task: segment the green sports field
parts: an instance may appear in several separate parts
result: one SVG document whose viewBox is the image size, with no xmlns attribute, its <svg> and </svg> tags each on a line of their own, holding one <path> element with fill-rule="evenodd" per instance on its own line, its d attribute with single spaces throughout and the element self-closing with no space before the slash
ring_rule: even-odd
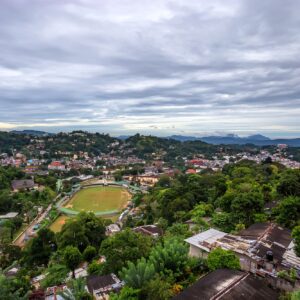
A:
<svg viewBox="0 0 300 300">
<path fill-rule="evenodd" d="M 129 192 L 125 189 L 120 187 L 112 187 L 108 186 L 102 187 L 93 187 L 85 188 L 76 193 L 71 199 L 64 207 L 73 210 L 80 212 L 81 211 L 103 212 L 108 211 L 119 211 L 126 206 L 127 201 L 130 200 L 131 196 Z"/>
</svg>

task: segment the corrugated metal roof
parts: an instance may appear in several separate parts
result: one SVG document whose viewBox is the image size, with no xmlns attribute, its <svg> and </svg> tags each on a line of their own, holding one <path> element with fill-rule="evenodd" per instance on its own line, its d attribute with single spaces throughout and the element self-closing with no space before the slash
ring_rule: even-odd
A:
<svg viewBox="0 0 300 300">
<path fill-rule="evenodd" d="M 225 233 L 215 229 L 210 229 L 205 231 L 191 237 L 187 239 L 185 239 L 186 242 L 204 250 L 209 251 L 209 249 L 201 244 L 201 243 L 205 242 L 209 244 L 211 244 L 218 240 L 219 239 L 225 236 L 228 233 Z"/>
</svg>

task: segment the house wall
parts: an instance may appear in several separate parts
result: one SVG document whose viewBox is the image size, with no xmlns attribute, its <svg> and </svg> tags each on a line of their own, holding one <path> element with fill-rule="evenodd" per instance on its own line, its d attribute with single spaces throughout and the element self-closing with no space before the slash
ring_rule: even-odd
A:
<svg viewBox="0 0 300 300">
<path fill-rule="evenodd" d="M 242 270 L 245 271 L 250 272 L 248 271 L 255 273 L 257 268 L 257 264 L 248 257 L 244 255 L 238 253 L 234 253 L 239 257 L 240 265 Z"/>
<path fill-rule="evenodd" d="M 289 292 L 295 291 L 300 289 L 300 282 L 298 279 L 297 281 L 293 283 L 283 278 L 268 276 L 268 274 L 265 278 L 268 283 L 274 288 L 275 288 Z"/>
<path fill-rule="evenodd" d="M 207 258 L 208 254 L 209 253 L 193 245 L 190 245 L 189 254 L 189 256 L 193 257 L 206 258 Z"/>
</svg>

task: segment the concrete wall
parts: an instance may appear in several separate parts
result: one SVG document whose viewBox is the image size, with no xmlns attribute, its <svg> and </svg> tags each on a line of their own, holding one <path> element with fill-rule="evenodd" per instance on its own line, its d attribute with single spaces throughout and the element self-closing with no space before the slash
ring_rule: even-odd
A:
<svg viewBox="0 0 300 300">
<path fill-rule="evenodd" d="M 268 283 L 274 288 L 286 291 L 286 292 L 290 292 L 295 291 L 300 289 L 300 282 L 298 279 L 297 281 L 293 283 L 283 278 L 268 276 L 267 274 L 266 278 L 265 278 Z"/>
<path fill-rule="evenodd" d="M 190 245 L 189 254 L 189 256 L 193 257 L 206 258 L 207 258 L 208 254 L 209 253 L 193 245 Z"/>
</svg>

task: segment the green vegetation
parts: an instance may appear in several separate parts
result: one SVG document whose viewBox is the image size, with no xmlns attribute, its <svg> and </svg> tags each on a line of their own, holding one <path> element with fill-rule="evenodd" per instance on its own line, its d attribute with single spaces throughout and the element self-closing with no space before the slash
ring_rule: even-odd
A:
<svg viewBox="0 0 300 300">
<path fill-rule="evenodd" d="M 221 268 L 236 269 L 240 269 L 240 265 L 239 260 L 234 253 L 235 252 L 223 250 L 222 248 L 217 248 L 213 250 L 208 254 L 208 256 L 207 263 L 210 270 L 223 269 Z"/>
<path fill-rule="evenodd" d="M 77 247 L 82 251 L 89 245 L 96 247 L 97 250 L 105 237 L 105 224 L 103 219 L 98 218 L 92 213 L 88 213 L 82 212 L 75 218 L 64 224 L 61 231 L 56 235 L 57 243 L 59 248 L 64 248 L 68 246 L 73 246 Z"/>
<path fill-rule="evenodd" d="M 300 216 L 300 197 L 288 196 L 281 201 L 274 211 L 276 215 L 276 221 L 281 224 L 285 226 L 285 227 L 292 228 L 298 224 L 299 224 Z"/>
<path fill-rule="evenodd" d="M 37 237 L 29 241 L 24 252 L 24 259 L 23 259 L 25 264 L 31 266 L 45 265 L 48 263 L 50 256 L 52 253 L 56 248 L 56 242 L 54 233 L 50 230 L 46 228 L 44 229 L 39 230 Z"/>
<path fill-rule="evenodd" d="M 0 269 L 0 286 L 1 296 L 0 296 L 2 299 L 13 300 L 23 300 L 27 299 L 28 292 L 30 288 L 30 283 L 28 279 L 29 278 L 27 278 L 23 276 L 17 276 L 19 277 L 13 279 L 5 277 L 5 276 Z"/>
<path fill-rule="evenodd" d="M 292 237 L 294 238 L 295 246 L 295 251 L 298 257 L 299 256 L 300 258 L 300 225 L 299 225 L 295 227 L 292 232 Z"/>
<path fill-rule="evenodd" d="M 70 281 L 68 284 L 68 289 L 58 294 L 65 300 L 91 300 L 94 298 L 85 290 L 86 282 L 84 278 L 78 278 L 78 279 Z"/>
<path fill-rule="evenodd" d="M 42 287 L 47 287 L 52 286 L 59 285 L 63 282 L 64 282 L 69 272 L 69 270 L 66 265 L 57 263 L 58 264 L 49 264 L 49 266 L 46 271 L 46 277 L 42 282 Z"/>
<path fill-rule="evenodd" d="M 133 262 L 129 262 L 127 268 L 124 267 L 120 273 L 120 275 L 128 286 L 133 288 L 136 289 L 141 289 L 154 277 L 155 273 L 155 268 L 152 262 L 147 262 L 145 258 L 142 258 L 136 262 L 136 266 Z"/>
<path fill-rule="evenodd" d="M 190 258 L 188 256 L 188 246 L 181 241 L 174 238 L 164 238 L 162 241 L 157 243 L 152 249 L 148 258 L 143 257 L 134 263 L 132 261 L 128 262 L 127 266 L 123 267 L 119 274 L 129 288 L 133 288 L 125 293 L 133 293 L 129 296 L 135 295 L 136 299 L 170 299 L 176 292 L 177 287 L 187 283 L 193 282 L 196 274 L 200 274 L 207 271 L 206 264 L 201 260 Z"/>
<path fill-rule="evenodd" d="M 97 251 L 95 247 L 88 245 L 90 246 L 87 246 L 83 252 L 83 257 L 85 261 L 91 262 L 97 255 Z"/>
<path fill-rule="evenodd" d="M 99 251 L 100 255 L 104 255 L 106 257 L 105 270 L 108 272 L 112 272 L 117 273 L 125 266 L 128 261 L 135 263 L 138 259 L 144 257 L 148 257 L 151 249 L 151 240 L 149 237 L 133 232 L 130 230 L 124 230 L 108 238 L 102 242 L 101 246 Z"/>
<path fill-rule="evenodd" d="M 104 211 L 121 210 L 125 206 L 127 202 L 130 198 L 130 194 L 128 193 L 126 189 L 118 187 L 92 187 L 88 188 L 85 188 L 76 193 L 72 198 L 65 206 L 67 208 L 78 211 L 88 211 L 97 212 Z"/>
<path fill-rule="evenodd" d="M 65 263 L 65 264 L 72 272 L 72 277 L 75 278 L 75 269 L 83 259 L 81 254 L 77 247 L 71 246 L 67 246 L 64 250 L 63 255 L 63 259 Z"/>
<path fill-rule="evenodd" d="M 185 175 L 179 175 L 173 179 L 162 178 L 153 189 L 150 194 L 143 198 L 144 206 L 145 223 L 151 223 L 164 219 L 170 225 L 175 222 L 179 223 L 191 219 L 202 228 L 206 228 L 207 224 L 203 218 L 211 218 L 211 224 L 227 232 L 233 232 L 259 221 L 266 221 L 271 218 L 275 218 L 279 224 L 292 228 L 299 223 L 300 218 L 298 181 L 299 183 L 299 170 L 287 170 L 273 163 L 259 165 L 251 161 L 240 161 L 239 163 L 226 165 L 222 172 L 216 173 Z M 264 206 L 270 201 L 276 201 L 278 204 L 271 215 L 266 213 Z"/>
<path fill-rule="evenodd" d="M 51 224 L 49 228 L 51 228 L 49 229 L 56 233 L 61 231 L 61 230 L 63 226 L 70 218 L 69 216 L 61 215 L 59 217 L 55 219 L 55 221 Z"/>
<path fill-rule="evenodd" d="M 233 252 L 218 248 L 210 252 L 207 260 L 188 257 L 188 246 L 183 240 L 201 230 L 212 227 L 234 234 L 254 223 L 259 222 L 273 221 L 291 229 L 295 244 L 296 255 L 300 255 L 300 170 L 287 170 L 279 164 L 267 159 L 261 164 L 245 160 L 225 166 L 222 171 L 214 172 L 207 170 L 199 174 L 188 175 L 180 173 L 172 177 L 164 175 L 147 194 L 139 193 L 133 197 L 134 213 L 125 218 L 122 231 L 111 236 L 105 236 L 105 230 L 110 221 L 98 216 L 96 212 L 120 211 L 129 198 L 127 191 L 121 188 L 107 187 L 94 187 L 81 190 L 70 200 L 65 209 L 75 210 L 79 213 L 73 217 L 59 216 L 59 211 L 54 208 L 50 211 L 48 218 L 42 221 L 35 235 L 26 245 L 24 249 L 11 245 L 12 238 L 18 230 L 36 216 L 38 207 L 47 207 L 55 197 L 56 180 L 80 174 L 100 174 L 100 170 L 72 170 L 68 173 L 52 172 L 47 177 L 35 176 L 35 181 L 46 187 L 37 191 L 21 191 L 13 193 L 10 188 L 11 180 L 28 178 L 20 169 L 9 167 L 0 167 L 0 213 L 15 211 L 19 213 L 19 217 L 0 223 L 0 268 L 5 269 L 11 266 L 20 265 L 20 270 L 13 279 L 7 278 L 0 272 L 0 285 L 1 295 L 7 299 L 27 299 L 31 289 L 30 278 L 42 274 L 47 275 L 41 284 L 43 288 L 67 283 L 70 291 L 62 294 L 63 299 L 91 299 L 83 288 L 84 280 L 68 280 L 68 275 L 83 263 L 88 263 L 88 274 L 106 275 L 113 272 L 125 281 L 126 285 L 118 295 L 111 295 L 112 300 L 154 300 L 164 300 L 169 299 L 210 270 L 221 268 L 240 269 L 239 261 Z M 91 134 L 80 131 L 69 134 L 60 134 L 49 137 L 41 137 L 49 151 L 49 158 L 71 156 L 77 151 L 87 152 L 91 156 L 111 151 L 123 157 L 130 153 L 146 160 L 150 164 L 162 160 L 172 167 L 184 168 L 183 157 L 192 158 L 194 154 L 204 154 L 206 158 L 221 153 L 231 154 L 247 147 L 241 146 L 215 146 L 200 142 L 181 142 L 149 136 L 138 135 L 119 142 L 122 147 L 114 147 L 111 143 L 118 140 L 105 135 Z M 37 158 L 41 154 L 27 148 L 30 139 L 23 135 L 19 140 L 14 134 L 0 133 L 0 149 L 10 152 L 11 145 Z M 156 223 L 163 230 L 163 236 L 156 238 L 132 231 L 132 227 Z M 143 171 L 144 166 L 138 165 L 122 167 L 113 175 L 120 180 L 124 175 L 135 175 Z M 62 193 L 70 193 L 77 179 L 63 182 Z M 293 282 L 296 274 L 293 270 L 279 275 Z M 106 162 L 99 160 L 96 166 L 103 166 Z M 10 148 L 3 141 L 7 137 Z M 251 146 L 246 146 L 252 151 L 257 151 Z"/>
</svg>

